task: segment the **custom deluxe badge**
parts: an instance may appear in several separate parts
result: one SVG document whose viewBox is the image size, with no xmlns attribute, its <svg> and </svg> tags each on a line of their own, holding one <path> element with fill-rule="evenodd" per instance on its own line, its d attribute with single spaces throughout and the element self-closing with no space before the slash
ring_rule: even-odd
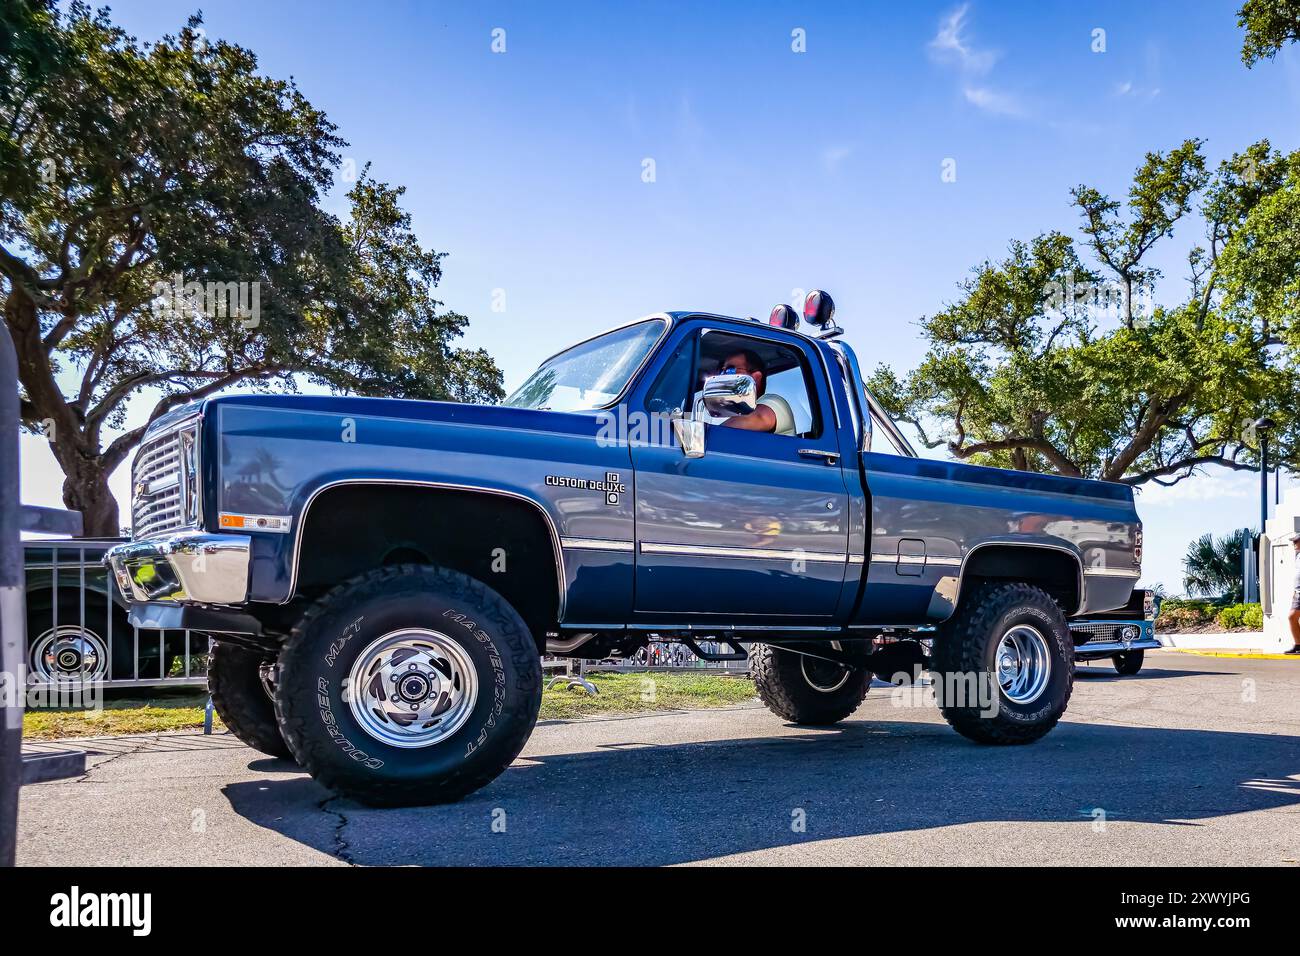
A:
<svg viewBox="0 0 1300 956">
<path fill-rule="evenodd" d="M 547 486 L 571 488 L 596 491 L 604 493 L 606 505 L 619 505 L 620 495 L 627 492 L 627 486 L 621 482 L 618 472 L 606 472 L 604 481 L 566 476 L 549 475 L 545 476 L 545 482 Z"/>
</svg>

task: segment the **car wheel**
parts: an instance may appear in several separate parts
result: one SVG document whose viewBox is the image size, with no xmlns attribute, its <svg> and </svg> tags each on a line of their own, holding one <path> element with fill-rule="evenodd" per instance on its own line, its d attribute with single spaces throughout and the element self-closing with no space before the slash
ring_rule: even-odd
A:
<svg viewBox="0 0 1300 956">
<path fill-rule="evenodd" d="M 957 732 L 977 742 L 989 744 L 1023 744 L 1037 740 L 1050 731 L 1065 711 L 1072 691 L 1074 672 L 1073 644 L 1063 612 L 1054 599 L 1040 588 L 1018 583 L 982 584 L 959 608 L 943 634 L 936 640 L 933 656 L 936 698 L 943 716 Z"/>
<path fill-rule="evenodd" d="M 871 672 L 862 667 L 846 665 L 761 644 L 753 644 L 750 649 L 749 662 L 750 674 L 765 705 L 775 714 L 793 723 L 809 725 L 829 725 L 844 719 L 853 713 L 863 701 L 872 680 Z"/>
<path fill-rule="evenodd" d="M 265 667 L 275 661 L 269 655 L 226 642 L 214 642 L 211 647 L 208 668 L 208 683 L 214 709 L 234 736 L 257 751 L 277 758 L 294 759 L 292 754 L 279 729 L 273 701 L 274 681 L 269 679 Z"/>
<path fill-rule="evenodd" d="M 1135 650 L 1116 654 L 1113 659 L 1113 664 L 1117 673 L 1123 676 L 1129 676 L 1136 675 L 1142 668 L 1144 661 L 1144 650 Z"/>
<path fill-rule="evenodd" d="M 57 619 L 50 602 L 29 604 L 27 627 L 29 680 L 35 683 L 55 684 L 66 688 L 101 683 L 109 678 L 112 658 L 114 676 L 123 676 L 122 646 L 126 644 L 126 677 L 130 674 L 129 663 L 131 627 L 124 611 L 116 606 L 112 607 L 112 647 L 109 640 L 109 625 L 101 599 L 99 606 L 87 606 L 83 621 L 81 603 L 77 598 L 60 598 Z"/>
<path fill-rule="evenodd" d="M 484 786 L 501 773 L 521 751 L 535 724 L 541 702 L 542 674 L 538 646 L 518 613 L 492 588 L 459 572 L 433 566 L 395 565 L 369 572 L 331 590 L 307 611 L 280 652 L 276 708 L 280 727 L 296 758 L 318 782 L 339 793 L 377 807 L 450 803 Z"/>
</svg>

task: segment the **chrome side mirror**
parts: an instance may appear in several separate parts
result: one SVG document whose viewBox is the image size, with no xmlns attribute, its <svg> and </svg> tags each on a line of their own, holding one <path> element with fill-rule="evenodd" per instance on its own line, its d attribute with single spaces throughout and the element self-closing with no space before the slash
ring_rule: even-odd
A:
<svg viewBox="0 0 1300 956">
<path fill-rule="evenodd" d="M 711 416 L 726 418 L 750 414 L 755 411 L 758 402 L 757 385 L 749 374 L 725 373 L 710 376 L 705 379 L 702 394 L 703 405 Z"/>
<path fill-rule="evenodd" d="M 701 419 L 678 416 L 672 419 L 672 426 L 686 458 L 698 458 L 703 457 L 705 450 L 705 423 Z"/>
</svg>

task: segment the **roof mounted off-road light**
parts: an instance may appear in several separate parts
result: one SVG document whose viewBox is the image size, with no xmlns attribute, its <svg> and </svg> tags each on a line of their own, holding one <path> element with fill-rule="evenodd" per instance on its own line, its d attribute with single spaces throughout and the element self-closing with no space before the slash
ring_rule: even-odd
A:
<svg viewBox="0 0 1300 956">
<path fill-rule="evenodd" d="M 842 334 L 843 330 L 834 323 L 835 306 L 833 300 L 829 294 L 821 290 L 811 290 L 805 298 L 804 307 L 804 320 L 820 329 L 819 338 L 826 339 Z"/>
<path fill-rule="evenodd" d="M 768 320 L 768 325 L 789 330 L 798 330 L 799 318 L 794 308 L 789 305 L 782 303 L 773 307 Z"/>
</svg>

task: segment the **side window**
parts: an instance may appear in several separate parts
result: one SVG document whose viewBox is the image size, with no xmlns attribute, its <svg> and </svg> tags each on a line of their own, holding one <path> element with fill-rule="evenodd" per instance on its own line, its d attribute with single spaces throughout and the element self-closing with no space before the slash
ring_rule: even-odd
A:
<svg viewBox="0 0 1300 956">
<path fill-rule="evenodd" d="M 766 393 L 779 395 L 785 398 L 792 407 L 796 423 L 795 434 L 801 436 L 815 439 L 820 433 L 820 428 L 814 428 L 813 402 L 810 397 L 807 371 L 802 363 L 798 366 L 770 375 Z"/>
<path fill-rule="evenodd" d="M 822 429 L 811 370 L 805 353 L 799 348 L 762 338 L 723 332 L 706 332 L 700 340 L 697 369 L 692 391 L 693 398 L 702 389 L 704 378 L 730 368 L 747 373 L 758 373 L 755 377 L 760 383 L 760 402 L 776 410 L 780 435 L 803 438 L 818 438 Z M 722 424 L 722 419 L 705 418 L 712 424 Z"/>
<path fill-rule="evenodd" d="M 656 379 L 647 394 L 646 410 L 652 413 L 669 414 L 677 411 L 688 410 L 688 397 L 694 390 L 692 383 L 692 369 L 699 335 L 691 335 L 683 340 Z"/>
<path fill-rule="evenodd" d="M 878 417 L 872 413 L 872 432 L 871 451 L 876 452 L 901 456 L 907 456 L 907 453 L 896 445 L 880 422 Z"/>
</svg>

